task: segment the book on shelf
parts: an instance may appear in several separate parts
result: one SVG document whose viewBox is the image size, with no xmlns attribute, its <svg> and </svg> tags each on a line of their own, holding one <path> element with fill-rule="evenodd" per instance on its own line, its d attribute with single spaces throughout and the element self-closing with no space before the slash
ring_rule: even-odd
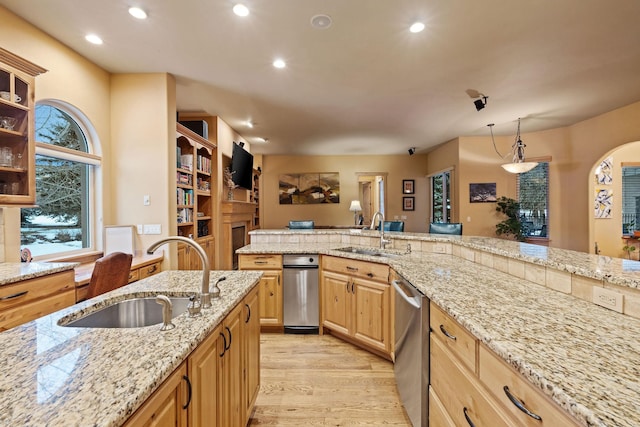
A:
<svg viewBox="0 0 640 427">
<path fill-rule="evenodd" d="M 187 170 L 193 171 L 193 154 L 184 154 L 180 156 L 181 162 L 181 168 Z"/>
<path fill-rule="evenodd" d="M 176 200 L 178 205 L 193 205 L 194 201 L 194 195 L 193 190 L 189 189 L 177 188 L 176 191 L 177 198 Z"/>
<path fill-rule="evenodd" d="M 182 167 L 181 158 L 182 155 L 180 146 L 176 146 L 176 152 L 177 168 L 181 168 Z"/>
<path fill-rule="evenodd" d="M 188 208 L 181 208 L 177 210 L 177 223 L 179 224 L 184 223 L 188 223 L 193 222 L 193 210 Z"/>
</svg>

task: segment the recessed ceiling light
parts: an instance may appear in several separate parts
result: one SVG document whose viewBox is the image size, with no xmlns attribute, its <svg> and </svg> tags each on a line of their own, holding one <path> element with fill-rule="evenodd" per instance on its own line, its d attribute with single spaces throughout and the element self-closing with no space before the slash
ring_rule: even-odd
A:
<svg viewBox="0 0 640 427">
<path fill-rule="evenodd" d="M 103 40 L 98 36 L 94 34 L 89 34 L 85 36 L 85 39 L 89 42 L 96 45 L 101 45 L 103 44 Z"/>
<path fill-rule="evenodd" d="M 147 17 L 147 13 L 142 9 L 138 7 L 130 7 L 128 11 L 130 15 L 137 19 L 146 19 Z"/>
<path fill-rule="evenodd" d="M 245 123 L 247 127 L 252 128 L 254 127 L 254 125 L 252 121 L 251 120 L 247 120 Z"/>
<path fill-rule="evenodd" d="M 276 59 L 275 61 L 274 59 L 273 66 L 280 69 L 287 67 L 286 66 L 286 64 L 284 60 L 280 59 Z"/>
<path fill-rule="evenodd" d="M 316 28 L 317 29 L 324 29 L 329 28 L 332 24 L 332 20 L 330 16 L 323 14 L 319 14 L 312 17 L 310 22 L 311 22 L 312 27 Z"/>
<path fill-rule="evenodd" d="M 233 12 L 238 16 L 244 17 L 249 15 L 250 11 L 249 11 L 248 7 L 242 4 L 238 3 L 233 8 Z"/>
<path fill-rule="evenodd" d="M 409 29 L 411 33 L 418 33 L 424 30 L 425 26 L 422 22 L 416 22 L 412 24 Z"/>
</svg>

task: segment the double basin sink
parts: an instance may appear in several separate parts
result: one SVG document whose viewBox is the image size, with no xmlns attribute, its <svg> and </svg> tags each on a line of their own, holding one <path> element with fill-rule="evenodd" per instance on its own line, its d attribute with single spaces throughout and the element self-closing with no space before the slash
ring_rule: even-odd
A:
<svg viewBox="0 0 640 427">
<path fill-rule="evenodd" d="M 101 309 L 69 322 L 58 321 L 60 326 L 69 327 L 102 328 L 135 328 L 149 326 L 163 323 L 162 312 L 162 306 L 156 302 L 156 296 L 152 297 L 133 298 L 113 303 Z M 181 297 L 169 296 L 172 306 L 172 318 L 186 312 L 190 301 L 188 296 Z"/>
<path fill-rule="evenodd" d="M 394 252 L 382 249 L 363 247 L 351 246 L 336 249 L 337 251 L 377 257 L 381 257 L 394 258 L 401 257 L 406 254 Z"/>
</svg>

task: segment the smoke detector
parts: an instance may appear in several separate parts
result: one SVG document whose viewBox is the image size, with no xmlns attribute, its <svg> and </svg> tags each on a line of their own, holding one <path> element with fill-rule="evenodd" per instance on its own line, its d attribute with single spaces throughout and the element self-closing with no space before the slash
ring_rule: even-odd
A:
<svg viewBox="0 0 640 427">
<path fill-rule="evenodd" d="M 330 16 L 323 14 L 320 14 L 313 16 L 310 21 L 312 26 L 313 27 L 317 29 L 325 29 L 329 28 L 332 24 L 332 20 Z"/>
</svg>

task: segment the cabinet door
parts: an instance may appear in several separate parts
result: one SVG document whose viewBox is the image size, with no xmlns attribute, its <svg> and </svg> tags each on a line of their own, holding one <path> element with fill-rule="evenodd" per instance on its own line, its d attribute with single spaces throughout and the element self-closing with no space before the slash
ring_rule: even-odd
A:
<svg viewBox="0 0 640 427">
<path fill-rule="evenodd" d="M 330 272 L 324 272 L 323 277 L 321 295 L 322 293 L 322 315 L 323 325 L 343 334 L 349 334 L 350 312 L 350 299 L 352 282 L 350 282 L 347 276 Z"/>
<path fill-rule="evenodd" d="M 187 245 L 179 243 L 177 247 L 177 251 L 178 267 L 179 270 L 189 270 L 190 266 L 189 253 L 190 249 Z"/>
<path fill-rule="evenodd" d="M 242 408 L 244 400 L 242 396 L 242 343 L 243 339 L 241 331 L 242 327 L 241 322 L 242 306 L 238 304 L 224 320 L 218 341 L 218 352 L 219 356 L 218 363 L 219 374 L 221 375 L 220 382 L 221 387 L 218 391 L 218 426 L 233 427 L 240 427 L 244 419 Z"/>
<path fill-rule="evenodd" d="M 243 323 L 243 345 L 245 390 L 244 397 L 244 406 L 245 416 L 243 425 L 245 425 L 251 414 L 259 390 L 260 380 L 260 328 L 259 305 L 259 286 L 257 286 L 244 298 Z"/>
<path fill-rule="evenodd" d="M 221 328 L 217 327 L 209 336 L 189 357 L 188 362 L 188 374 L 191 382 L 192 390 L 192 401 L 189 407 L 189 425 L 193 427 L 208 427 L 216 425 L 217 417 L 217 409 L 219 382 L 218 367 L 218 342 Z"/>
<path fill-rule="evenodd" d="M 390 342 L 390 285 L 361 279 L 353 279 L 354 286 L 351 287 L 352 291 L 351 298 L 351 310 L 352 320 L 350 329 L 352 336 L 366 345 L 388 353 L 391 349 Z"/>
<path fill-rule="evenodd" d="M 186 375 L 186 364 L 183 363 L 153 394 L 127 421 L 124 425 L 126 427 L 187 427 L 187 410 L 182 407 L 186 404 L 186 381 L 184 378 Z"/>
<path fill-rule="evenodd" d="M 282 274 L 280 270 L 274 271 L 265 270 L 260 282 L 259 296 L 260 302 L 259 301 L 260 318 L 261 325 L 283 327 L 282 286 Z"/>
</svg>

